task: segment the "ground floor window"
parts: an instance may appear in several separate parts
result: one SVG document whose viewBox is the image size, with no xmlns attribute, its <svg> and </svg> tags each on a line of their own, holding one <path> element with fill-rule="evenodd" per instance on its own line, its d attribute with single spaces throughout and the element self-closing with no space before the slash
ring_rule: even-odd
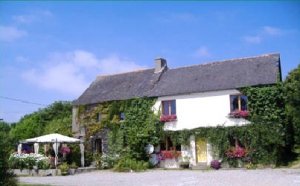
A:
<svg viewBox="0 0 300 186">
<path fill-rule="evenodd" d="M 174 144 L 171 139 L 170 137 L 166 137 L 162 142 L 161 140 L 160 146 L 160 150 L 163 151 L 168 150 L 166 151 L 172 150 L 181 151 L 181 144 Z"/>
</svg>

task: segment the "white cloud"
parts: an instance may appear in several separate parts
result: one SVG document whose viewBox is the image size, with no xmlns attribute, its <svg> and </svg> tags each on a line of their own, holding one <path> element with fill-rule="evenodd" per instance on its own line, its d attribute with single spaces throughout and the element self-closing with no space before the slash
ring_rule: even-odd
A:
<svg viewBox="0 0 300 186">
<path fill-rule="evenodd" d="M 211 54 L 206 46 L 202 46 L 196 50 L 194 54 L 195 57 L 201 58 L 206 57 L 210 57 L 211 55 Z"/>
<path fill-rule="evenodd" d="M 244 36 L 243 39 L 246 43 L 253 44 L 258 44 L 267 39 L 273 37 L 279 36 L 283 34 L 285 32 L 282 29 L 274 27 L 269 26 L 265 26 L 261 28 L 256 35 L 248 36 Z"/>
<path fill-rule="evenodd" d="M 263 29 L 263 33 L 269 35 L 274 36 L 281 35 L 282 34 L 282 30 L 281 29 L 269 26 L 264 26 Z"/>
<path fill-rule="evenodd" d="M 41 10 L 34 12 L 30 14 L 18 15 L 16 15 L 12 16 L 12 18 L 15 23 L 24 24 L 29 24 L 34 22 L 44 20 L 42 19 L 48 18 L 53 16 L 53 13 L 51 11 L 47 10 Z"/>
<path fill-rule="evenodd" d="M 32 23 L 35 19 L 35 17 L 31 15 L 16 15 L 12 17 L 13 20 L 18 23 L 27 24 Z"/>
<path fill-rule="evenodd" d="M 260 36 L 245 36 L 244 39 L 247 43 L 255 44 L 259 44 L 261 41 L 262 40 Z"/>
<path fill-rule="evenodd" d="M 27 35 L 27 32 L 19 29 L 15 27 L 9 26 L 0 26 L 0 41 L 11 42 L 23 37 Z"/>
<path fill-rule="evenodd" d="M 23 79 L 40 87 L 45 89 L 58 91 L 59 92 L 74 96 L 78 96 L 87 88 L 91 81 L 95 79 L 97 75 L 102 74 L 110 74 L 123 72 L 135 70 L 139 69 L 143 69 L 144 67 L 139 65 L 134 62 L 129 60 L 123 59 L 116 55 L 109 56 L 109 57 L 100 59 L 96 57 L 93 53 L 87 51 L 81 50 L 75 50 L 75 51 L 64 53 L 60 53 L 52 54 L 45 62 L 44 60 L 44 65 L 38 68 L 29 69 L 22 74 Z"/>
</svg>

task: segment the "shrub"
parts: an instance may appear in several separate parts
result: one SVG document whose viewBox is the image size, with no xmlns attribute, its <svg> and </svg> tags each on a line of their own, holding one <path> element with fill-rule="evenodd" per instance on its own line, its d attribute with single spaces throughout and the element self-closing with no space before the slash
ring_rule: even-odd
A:
<svg viewBox="0 0 300 186">
<path fill-rule="evenodd" d="M 69 167 L 71 168 L 69 169 L 77 169 L 78 167 L 78 165 L 74 162 L 72 162 Z"/>
<path fill-rule="evenodd" d="M 221 168 L 221 164 L 218 160 L 215 160 L 211 161 L 211 165 L 210 163 L 211 168 L 212 168 L 216 170 L 220 169 Z"/>
<path fill-rule="evenodd" d="M 49 159 L 47 158 L 43 159 L 41 159 L 37 161 L 37 165 L 38 169 L 45 169 L 43 170 L 48 169 L 50 168 L 50 166 Z"/>
<path fill-rule="evenodd" d="M 61 171 L 62 175 L 64 175 L 68 174 L 69 166 L 65 161 L 64 163 L 59 166 L 59 168 Z"/>
<path fill-rule="evenodd" d="M 40 154 L 33 154 L 35 153 L 25 154 L 21 153 L 21 154 L 14 153 L 12 154 L 11 154 L 8 161 L 9 165 L 9 167 L 15 169 L 19 169 L 21 170 L 25 168 L 30 169 L 34 168 L 32 167 L 34 166 L 38 166 L 38 168 L 45 169 L 49 168 L 49 166 L 50 166 L 48 157 L 46 157 Z"/>
<path fill-rule="evenodd" d="M 113 155 L 103 154 L 100 159 L 100 168 L 102 169 L 106 169 L 113 168 L 115 165 L 119 160 L 120 159 L 119 156 L 115 155 Z"/>
<path fill-rule="evenodd" d="M 0 185 L 3 186 L 15 186 L 17 185 L 17 181 L 16 177 L 11 171 L 9 168 L 8 156 L 9 156 L 8 142 L 8 138 L 6 133 L 2 131 L 0 131 Z"/>
<path fill-rule="evenodd" d="M 137 172 L 147 170 L 147 169 L 149 166 L 148 162 L 140 161 L 138 161 L 134 159 L 126 157 L 125 157 L 121 159 L 120 160 L 116 166 L 114 168 L 115 171 L 124 172 L 128 172 L 135 171 Z"/>
</svg>

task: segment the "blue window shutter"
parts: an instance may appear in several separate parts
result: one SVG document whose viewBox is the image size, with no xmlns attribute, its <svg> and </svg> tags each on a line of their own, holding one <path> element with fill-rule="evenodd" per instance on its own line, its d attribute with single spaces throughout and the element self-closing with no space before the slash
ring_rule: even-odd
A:
<svg viewBox="0 0 300 186">
<path fill-rule="evenodd" d="M 172 115 L 176 115 L 176 100 L 169 101 L 171 102 L 171 113 Z"/>
<path fill-rule="evenodd" d="M 162 105 L 163 113 L 162 111 L 163 115 L 169 115 L 169 102 L 168 101 L 164 101 L 163 100 Z"/>
<path fill-rule="evenodd" d="M 242 111 L 247 110 L 247 96 L 242 95 L 240 99 L 241 99 L 241 110 L 244 110 Z"/>
</svg>

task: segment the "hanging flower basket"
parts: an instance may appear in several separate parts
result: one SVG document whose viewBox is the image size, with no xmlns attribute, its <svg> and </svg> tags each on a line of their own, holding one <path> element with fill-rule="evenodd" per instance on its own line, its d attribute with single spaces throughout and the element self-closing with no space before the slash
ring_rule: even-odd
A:
<svg viewBox="0 0 300 186">
<path fill-rule="evenodd" d="M 177 116 L 175 115 L 161 115 L 160 120 L 161 122 L 165 122 L 176 121 L 177 120 Z"/>
</svg>

